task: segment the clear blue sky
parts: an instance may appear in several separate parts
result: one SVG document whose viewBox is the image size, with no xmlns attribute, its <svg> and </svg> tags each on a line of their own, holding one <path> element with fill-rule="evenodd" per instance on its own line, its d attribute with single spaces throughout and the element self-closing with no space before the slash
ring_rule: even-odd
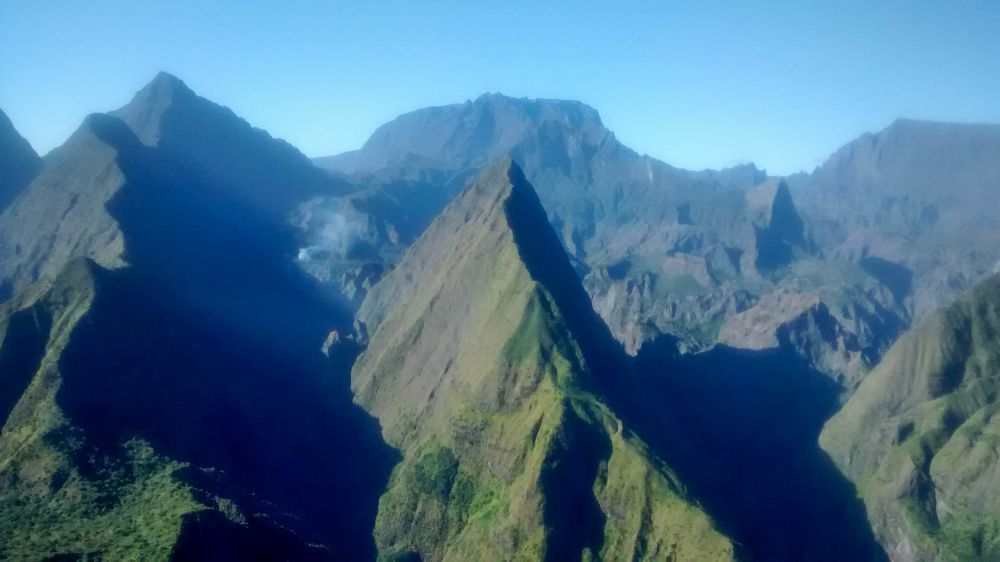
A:
<svg viewBox="0 0 1000 562">
<path fill-rule="evenodd" d="M 312 157 L 359 147 L 376 126 L 410 109 L 467 100 L 489 90 L 518 96 L 580 99 L 599 109 L 607 125 L 628 145 L 682 167 L 703 168 L 752 161 L 776 174 L 812 168 L 839 146 L 866 130 L 878 130 L 899 116 L 940 120 L 1000 122 L 1000 1 L 812 2 L 492 2 L 378 1 L 341 2 L 0 0 L 0 104 L 23 134 L 43 153 L 60 144 L 88 112 L 110 110 L 124 103 L 160 69 L 179 75 L 198 93 L 226 105 L 255 124 L 295 144 Z"/>
</svg>

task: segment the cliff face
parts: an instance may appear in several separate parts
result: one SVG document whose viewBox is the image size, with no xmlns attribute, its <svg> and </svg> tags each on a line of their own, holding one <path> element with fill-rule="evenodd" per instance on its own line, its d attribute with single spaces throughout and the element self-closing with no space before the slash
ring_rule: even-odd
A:
<svg viewBox="0 0 1000 562">
<path fill-rule="evenodd" d="M 518 168 L 507 160 L 488 167 L 428 228 L 395 270 L 371 291 L 359 313 L 371 334 L 369 344 L 351 375 L 358 402 L 380 420 L 387 441 L 401 450 L 403 458 L 381 500 L 375 533 L 381 554 L 415 553 L 428 560 L 505 559 L 568 559 L 591 556 L 607 559 L 730 559 L 734 547 L 715 530 L 710 519 L 688 501 L 671 471 L 628 430 L 601 395 L 602 378 L 621 376 L 624 365 L 606 329 L 594 313 L 532 189 Z"/>
<path fill-rule="evenodd" d="M 102 115 L 91 115 L 65 144 L 50 154 L 41 173 L 0 216 L 0 281 L 16 293 L 41 278 L 52 278 L 74 257 L 88 257 L 107 267 L 116 267 L 123 264 L 124 245 L 119 227 L 105 206 L 125 183 L 125 178 L 117 163 L 118 150 L 115 143 L 106 139 L 124 139 L 127 146 L 130 135 L 122 123 Z"/>
</svg>

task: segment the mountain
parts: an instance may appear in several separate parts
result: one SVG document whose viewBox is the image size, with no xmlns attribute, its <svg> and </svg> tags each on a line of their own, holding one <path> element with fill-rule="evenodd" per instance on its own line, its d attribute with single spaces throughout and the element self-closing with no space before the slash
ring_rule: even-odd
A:
<svg viewBox="0 0 1000 562">
<path fill-rule="evenodd" d="M 291 210 L 290 205 L 309 197 L 342 193 L 351 188 L 318 169 L 298 150 L 284 141 L 272 138 L 267 132 L 253 127 L 230 110 L 198 96 L 179 79 L 162 71 L 126 105 L 111 113 L 126 123 L 144 145 L 158 148 L 176 157 L 188 170 L 205 178 L 219 189 L 231 190 L 263 211 L 276 213 L 282 221 Z"/>
<path fill-rule="evenodd" d="M 791 316 L 772 325 L 790 333 L 797 349 L 821 370 L 852 389 L 907 325 L 993 271 L 997 264 L 994 192 L 997 187 L 998 126 L 899 121 L 880 133 L 867 134 L 845 146 L 814 172 L 770 179 L 751 165 L 720 171 L 684 171 L 626 148 L 602 123 L 596 110 L 575 101 L 518 99 L 492 93 L 464 103 L 416 110 L 380 127 L 360 150 L 316 162 L 351 177 L 443 174 L 451 184 L 432 179 L 400 196 L 396 206 L 353 215 L 355 224 L 392 224 L 397 213 L 424 200 L 429 211 L 452 197 L 457 181 L 499 155 L 511 155 L 532 183 L 600 314 L 631 355 L 664 333 L 677 336 L 680 349 L 693 352 L 715 344 L 727 323 L 725 343 L 737 347 L 761 345 L 739 335 L 747 317 L 773 316 L 768 303 L 817 297 L 832 318 Z M 394 266 L 408 241 L 368 238 L 374 248 L 392 248 L 364 265 L 379 272 L 351 289 L 357 303 L 367 286 Z M 309 270 L 323 279 L 325 271 L 341 272 L 343 259 L 313 259 Z"/>
<path fill-rule="evenodd" d="M 1000 260 L 997 242 L 1000 238 L 1000 204 L 995 194 L 1000 190 L 1000 125 L 943 123 L 899 119 L 881 132 L 866 134 L 842 147 L 810 176 L 793 180 L 793 194 L 812 226 L 812 236 L 829 258 L 857 262 L 895 292 L 915 320 L 947 303 L 995 270 Z"/>
<path fill-rule="evenodd" d="M 66 143 L 47 157 L 42 173 L 1 216 L 3 251 L 15 262 L 3 274 L 18 290 L 0 309 L 0 514 L 0 558 L 27 559 L 54 557 L 121 559 L 366 559 L 375 555 L 371 534 L 377 500 L 396 458 L 379 436 L 376 423 L 352 403 L 348 381 L 350 353 L 324 355 L 320 348 L 331 331 L 351 326 L 351 317 L 321 294 L 315 282 L 294 265 L 299 233 L 289 221 L 290 213 L 316 192 L 341 186 L 292 149 L 187 90 L 174 78 L 160 75 L 143 92 L 171 92 L 156 141 L 145 145 L 125 121 L 110 115 L 90 115 Z M 209 166 L 211 154 L 195 151 L 204 136 L 186 142 L 181 132 L 209 136 L 231 154 L 217 168 Z M 163 108 L 163 96 L 141 94 L 127 108 L 132 115 L 152 115 Z M 207 131 L 177 126 L 178 115 L 217 116 Z"/>
<path fill-rule="evenodd" d="M 317 159 L 317 163 L 326 168 L 349 172 L 386 168 L 409 160 L 422 159 L 432 162 L 438 167 L 452 169 L 479 167 L 505 155 L 516 146 L 539 135 L 540 130 L 548 129 L 553 140 L 562 135 L 560 129 L 567 129 L 584 144 L 579 147 L 601 145 L 610 134 L 603 126 L 596 111 L 583 103 L 571 101 L 514 99 L 500 94 L 485 94 L 475 100 L 460 104 L 426 108 L 405 114 L 377 129 L 361 149 L 331 157 Z"/>
<path fill-rule="evenodd" d="M 602 123 L 597 111 L 576 101 L 517 99 L 491 93 L 467 103 L 417 110 L 380 127 L 359 151 L 316 161 L 361 184 L 373 177 L 420 179 L 386 197 L 376 190 L 361 190 L 350 196 L 323 198 L 320 208 L 336 210 L 328 223 L 348 225 L 354 236 L 343 252 L 308 252 L 301 263 L 317 278 L 335 285 L 357 303 L 376 280 L 389 271 L 436 210 L 456 194 L 456 184 L 497 155 L 511 155 L 534 186 L 598 313 L 632 356 L 664 334 L 674 335 L 679 350 L 692 353 L 722 342 L 733 347 L 762 350 L 760 338 L 750 337 L 746 324 L 759 331 L 757 319 L 768 316 L 769 347 L 789 347 L 850 391 L 909 322 L 908 312 L 876 274 L 879 268 L 866 268 L 846 258 L 823 254 L 811 238 L 817 230 L 796 204 L 797 184 L 771 178 L 751 165 L 716 171 L 684 171 L 626 148 Z M 829 314 L 816 319 L 770 310 L 772 302 L 816 299 Z M 323 226 L 311 226 L 313 247 L 324 248 Z M 408 220 L 411 208 L 425 211 L 418 221 Z M 363 205 L 368 196 L 392 205 Z M 399 223 L 410 235 L 392 236 Z"/>
<path fill-rule="evenodd" d="M 0 559 L 315 560 L 619 559 L 986 560 L 998 558 L 994 410 L 1000 277 L 992 277 L 938 313 L 927 313 L 996 268 L 998 127 L 901 121 L 849 144 L 813 173 L 771 179 L 755 167 L 685 171 L 630 150 L 582 103 L 489 95 L 461 104 L 418 110 L 380 128 L 360 151 L 314 162 L 163 72 L 118 111 L 88 116 L 65 143 L 40 160 L 4 118 L 0 124 L 0 248 Z"/>
<path fill-rule="evenodd" d="M 41 167 L 41 160 L 30 145 L 16 130 L 8 117 L 4 112 L 0 110 L 0 210 L 6 207 L 37 174 Z"/>
<path fill-rule="evenodd" d="M 690 500 L 672 472 L 619 418 L 600 390 L 614 377 L 626 376 L 624 356 L 593 309 L 530 183 L 508 158 L 488 166 L 432 223 L 395 268 L 370 291 L 359 311 L 360 335 L 369 334 L 367 347 L 354 366 L 351 379 L 357 402 L 378 418 L 385 439 L 403 455 L 379 504 L 374 536 L 381 556 L 431 560 L 505 559 L 732 559 L 735 548 Z"/>
<path fill-rule="evenodd" d="M 676 169 L 649 157 L 640 156 L 617 141 L 594 109 L 577 101 L 516 99 L 498 94 L 488 94 L 467 103 L 423 109 L 407 114 L 379 128 L 359 151 L 316 161 L 321 165 L 344 172 L 353 173 L 405 166 L 427 169 L 454 170 L 476 169 L 500 156 L 510 155 L 539 187 L 539 195 L 550 216 L 557 218 L 557 231 L 573 257 L 580 258 L 587 252 L 586 243 L 599 246 L 594 237 L 614 236 L 614 232 L 601 232 L 600 222 L 610 228 L 610 222 L 628 212 L 653 213 L 657 216 L 685 214 L 685 200 L 718 191 L 720 187 L 746 188 L 762 181 L 765 175 L 750 166 L 723 172 L 690 172 Z M 640 202 L 640 194 L 657 199 L 644 207 Z M 654 204 L 667 197 L 671 203 L 660 209 Z M 642 227 L 647 221 L 637 220 Z"/>
<path fill-rule="evenodd" d="M 629 150 L 604 126 L 596 110 L 574 101 L 516 99 L 490 93 L 467 103 L 413 111 L 379 128 L 359 151 L 316 161 L 321 165 L 356 176 L 375 171 L 390 172 L 401 168 L 442 171 L 464 176 L 500 155 L 510 155 L 522 168 L 537 190 L 555 228 L 580 273 L 594 277 L 586 284 L 615 335 L 632 351 L 660 331 L 673 331 L 700 346 L 712 342 L 723 311 L 742 310 L 758 289 L 752 287 L 760 277 L 756 261 L 744 256 L 756 255 L 758 244 L 770 244 L 766 228 L 757 232 L 748 217 L 754 204 L 744 191 L 762 182 L 766 175 L 750 165 L 723 171 L 689 172 Z M 650 277 L 670 294 L 675 287 L 683 292 L 667 306 L 657 307 L 648 302 L 633 308 L 611 295 L 629 290 L 629 285 L 646 283 Z M 783 194 L 782 205 L 790 203 L 786 190 L 769 190 L 771 195 Z M 782 248 L 766 249 L 764 253 L 786 251 L 781 241 L 775 243 Z M 412 202 L 427 193 L 426 189 L 413 192 Z M 764 256 L 763 270 L 773 269 Z M 804 240 L 794 240 L 804 248 Z"/>
<path fill-rule="evenodd" d="M 106 267 L 118 267 L 124 263 L 124 245 L 120 228 L 107 209 L 107 204 L 127 182 L 118 162 L 118 146 L 101 139 L 114 137 L 133 148 L 140 145 L 121 123 L 102 115 L 91 115 L 63 145 L 50 153 L 40 174 L 0 215 L 0 281 L 8 295 L 19 292 L 40 279 L 53 279 L 73 258 L 87 257 Z"/>
<path fill-rule="evenodd" d="M 121 231 L 105 205 L 126 186 L 128 178 L 121 172 L 117 145 L 144 144 L 173 159 L 176 166 L 175 176 L 197 176 L 201 182 L 210 183 L 217 205 L 226 200 L 278 226 L 287 222 L 293 210 L 312 197 L 348 192 L 347 185 L 316 168 L 298 150 L 243 121 L 230 110 L 197 96 L 180 79 L 161 72 L 124 107 L 114 112 L 132 132 L 127 134 L 102 115 L 90 116 L 65 144 L 48 155 L 38 176 L 0 215 L 0 283 L 8 296 L 41 278 L 51 278 L 73 257 L 89 257 L 105 267 L 118 267 L 126 261 Z M 95 131 L 98 127 L 121 138 L 119 143 L 102 143 Z M 52 215 L 64 218 L 52 221 Z"/>
<path fill-rule="evenodd" d="M 929 315 L 895 344 L 843 408 L 827 423 L 819 441 L 841 470 L 856 483 L 875 531 L 893 560 L 908 561 L 943 560 L 996 560 L 1000 555 L 1000 514 L 997 482 L 1000 477 L 1000 462 L 997 457 L 1000 367 L 1000 276 L 991 276 L 947 307 Z"/>
</svg>

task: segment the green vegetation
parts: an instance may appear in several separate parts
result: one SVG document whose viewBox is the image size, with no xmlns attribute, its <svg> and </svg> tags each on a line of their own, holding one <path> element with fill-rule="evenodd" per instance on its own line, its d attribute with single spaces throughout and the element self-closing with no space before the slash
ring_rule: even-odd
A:
<svg viewBox="0 0 1000 562">
<path fill-rule="evenodd" d="M 855 481 L 876 532 L 889 552 L 898 547 L 914 550 L 916 560 L 996 560 L 1000 538 L 1000 493 L 995 484 L 1000 474 L 1000 418 L 995 417 L 1000 405 L 1000 280 L 997 276 L 979 285 L 952 306 L 932 316 L 900 340 L 859 388 L 856 394 L 826 426 L 820 441 L 841 469 Z"/>
<path fill-rule="evenodd" d="M 496 165 L 482 174 L 430 227 L 399 266 L 370 293 L 360 316 L 375 328 L 368 347 L 352 372 L 352 385 L 361 404 L 380 419 L 386 439 L 404 454 L 381 500 L 374 534 L 382 560 L 406 560 L 418 555 L 424 560 L 529 560 L 554 559 L 655 560 L 693 558 L 722 561 L 733 557 L 733 547 L 705 514 L 688 501 L 669 470 L 636 438 L 626 435 L 621 422 L 596 394 L 592 369 L 567 323 L 552 290 L 531 277 L 506 214 L 506 201 L 514 190 L 531 186 L 510 184 L 519 175 Z"/>
<path fill-rule="evenodd" d="M 56 554 L 95 554 L 106 560 L 167 560 L 180 532 L 182 515 L 205 508 L 193 499 L 188 488 L 173 476 L 182 465 L 156 455 L 145 441 L 134 440 L 124 444 L 121 457 L 111 458 L 88 446 L 84 433 L 70 424 L 56 404 L 55 397 L 60 385 L 59 361 L 76 325 L 87 314 L 96 289 L 91 263 L 75 262 L 50 286 L 37 287 L 28 293 L 31 299 L 9 303 L 1 323 L 5 338 L 9 333 L 10 319 L 17 310 L 34 311 L 52 318 L 50 332 L 32 334 L 43 341 L 45 352 L 38 365 L 31 365 L 30 382 L 14 408 L 0 438 L 0 559 L 33 560 Z M 10 353 L 6 346 L 0 346 L 1 353 Z"/>
<path fill-rule="evenodd" d="M 0 555 L 13 560 L 35 560 L 45 556 L 70 553 L 98 553 L 106 560 L 167 560 L 180 532 L 182 515 L 206 508 L 193 499 L 188 488 L 175 479 L 174 472 L 182 466 L 155 456 L 145 443 L 136 441 L 129 444 L 129 457 L 126 463 L 104 467 L 93 479 L 81 475 L 64 453 L 53 451 L 50 459 L 31 459 L 26 463 L 8 467 L 18 480 L 3 487 L 0 499 Z M 48 461 L 49 466 L 37 466 Z"/>
</svg>

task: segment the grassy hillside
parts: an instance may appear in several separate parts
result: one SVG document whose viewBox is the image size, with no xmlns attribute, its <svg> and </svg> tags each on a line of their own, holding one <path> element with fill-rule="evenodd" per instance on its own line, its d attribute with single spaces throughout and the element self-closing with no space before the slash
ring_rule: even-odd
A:
<svg viewBox="0 0 1000 562">
<path fill-rule="evenodd" d="M 996 412 L 1000 406 L 1000 278 L 995 276 L 980 284 L 953 305 L 934 314 L 900 340 L 860 387 L 855 395 L 826 426 L 820 441 L 841 469 L 855 481 L 867 507 L 872 524 L 892 557 L 901 560 L 996 560 L 1000 555 L 1000 466 L 997 455 L 1000 433 Z"/>
<path fill-rule="evenodd" d="M 380 420 L 386 440 L 404 454 L 380 503 L 375 533 L 380 555 L 387 559 L 418 556 L 425 560 L 731 559 L 734 549 L 706 515 L 690 503 L 669 469 L 654 457 L 599 397 L 599 377 L 613 375 L 613 354 L 594 347 L 612 340 L 593 312 L 564 254 L 548 251 L 560 247 L 533 192 L 516 167 L 508 161 L 489 167 L 431 226 L 395 270 L 372 291 L 361 312 L 373 331 L 369 346 L 354 368 L 353 385 L 358 401 Z"/>
</svg>

